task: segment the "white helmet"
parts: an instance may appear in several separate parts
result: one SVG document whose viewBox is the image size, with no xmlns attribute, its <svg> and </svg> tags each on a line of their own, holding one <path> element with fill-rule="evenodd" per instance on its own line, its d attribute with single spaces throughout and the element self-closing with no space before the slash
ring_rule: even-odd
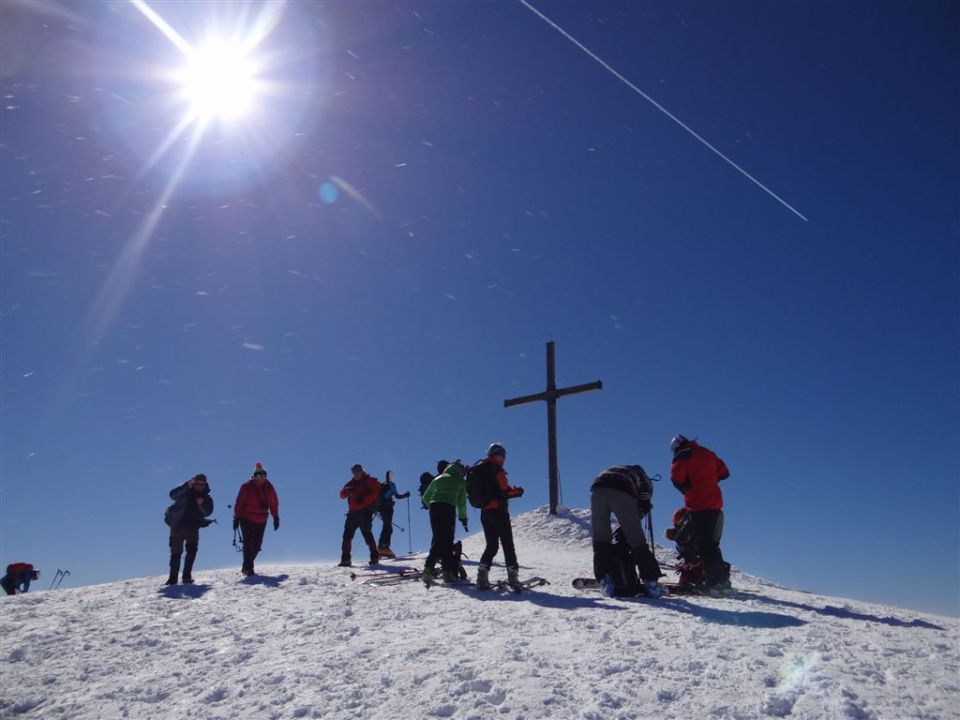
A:
<svg viewBox="0 0 960 720">
<path fill-rule="evenodd" d="M 673 437 L 670 442 L 670 447 L 671 451 L 675 453 L 685 444 L 689 442 L 688 438 L 681 434 L 678 434 Z"/>
</svg>

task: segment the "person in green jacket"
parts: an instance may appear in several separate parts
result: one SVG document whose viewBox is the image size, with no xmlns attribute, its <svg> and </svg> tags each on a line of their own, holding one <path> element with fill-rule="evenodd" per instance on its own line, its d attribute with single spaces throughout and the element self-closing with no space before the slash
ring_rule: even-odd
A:
<svg viewBox="0 0 960 720">
<path fill-rule="evenodd" d="M 431 547 L 424 567 L 423 578 L 428 585 L 433 582 L 435 565 L 440 560 L 444 583 L 457 580 L 457 561 L 454 550 L 455 524 L 458 515 L 465 532 L 468 531 L 468 525 L 466 505 L 466 487 L 464 479 L 464 467 L 458 460 L 448 465 L 444 471 L 433 480 L 423 495 L 423 501 L 429 510 L 432 534 Z"/>
</svg>

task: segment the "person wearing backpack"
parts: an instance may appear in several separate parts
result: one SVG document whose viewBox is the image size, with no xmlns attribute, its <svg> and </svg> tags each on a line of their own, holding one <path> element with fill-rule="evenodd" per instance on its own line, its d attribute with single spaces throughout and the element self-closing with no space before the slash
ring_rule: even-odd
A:
<svg viewBox="0 0 960 720">
<path fill-rule="evenodd" d="M 722 594 L 723 590 L 730 587 L 729 574 L 730 566 L 724 560 L 720 547 L 724 521 L 722 509 L 724 500 L 718 483 L 730 476 L 730 472 L 723 460 L 709 449 L 682 435 L 676 435 L 669 444 L 674 457 L 671 466 L 671 482 L 684 495 L 684 503 L 689 515 L 695 541 L 701 555 L 705 577 L 702 590 L 709 594 Z"/>
<path fill-rule="evenodd" d="M 466 487 L 463 479 L 464 467 L 458 460 L 448 464 L 443 472 L 434 479 L 424 493 L 423 500 L 429 509 L 432 536 L 430 549 L 422 575 L 423 580 L 428 586 L 433 583 L 436 563 L 440 562 L 444 582 L 451 582 L 458 579 L 459 558 L 455 552 L 455 529 L 457 515 L 466 533 L 468 529 L 466 502 Z"/>
<path fill-rule="evenodd" d="M 419 480 L 419 494 L 421 498 L 421 502 L 423 510 L 430 510 L 427 504 L 423 502 L 423 497 L 427 489 L 432 482 L 434 478 L 443 473 L 448 465 L 448 461 L 442 459 L 437 462 L 437 470 L 436 474 L 432 474 L 429 472 L 422 473 Z"/>
<path fill-rule="evenodd" d="M 677 570 L 679 577 L 677 584 L 681 589 L 702 587 L 705 579 L 702 559 L 694 535 L 692 520 L 689 512 L 686 507 L 681 507 L 674 512 L 672 519 L 672 527 L 667 528 L 664 533 L 665 538 L 675 543 L 678 561 Z"/>
<path fill-rule="evenodd" d="M 192 569 L 198 550 L 200 528 L 208 526 L 211 522 L 208 518 L 214 510 L 214 504 L 205 473 L 198 473 L 189 480 L 171 490 L 168 495 L 175 501 L 165 512 L 165 520 L 170 527 L 169 546 L 170 550 L 169 575 L 166 585 L 177 585 L 182 553 L 186 550 L 183 566 L 182 583 L 193 584 Z"/>
<path fill-rule="evenodd" d="M 492 443 L 489 447 L 485 458 L 474 465 L 470 470 L 469 486 L 475 491 L 471 494 L 471 504 L 481 509 L 481 519 L 486 545 L 479 562 L 476 586 L 480 589 L 490 588 L 489 573 L 494 558 L 502 544 L 509 585 L 517 586 L 519 567 L 513 539 L 511 522 L 508 506 L 508 499 L 523 496 L 524 488 L 510 486 L 507 479 L 507 473 L 503 468 L 506 450 L 500 443 Z"/>
<path fill-rule="evenodd" d="M 243 541 L 243 562 L 241 571 L 246 577 L 256 576 L 254 562 L 261 549 L 266 525 L 269 513 L 273 515 L 273 527 L 276 532 L 280 525 L 278 496 L 275 488 L 268 479 L 267 471 L 258 461 L 250 480 L 243 484 L 240 489 L 234 505 L 233 529 L 241 529 Z"/>
<path fill-rule="evenodd" d="M 28 592 L 31 581 L 38 579 L 40 572 L 32 564 L 23 562 L 16 562 L 7 565 L 5 574 L 0 580 L 0 585 L 7 595 L 13 595 L 17 593 L 24 593 Z"/>
<path fill-rule="evenodd" d="M 390 547 L 393 529 L 393 518 L 395 506 L 395 499 L 404 499 L 410 497 L 410 492 L 398 493 L 393 478 L 395 473 L 389 469 L 386 473 L 386 480 L 380 483 L 379 512 L 382 522 L 382 526 L 378 543 L 378 554 L 382 557 L 394 558 L 395 554 Z"/>
<path fill-rule="evenodd" d="M 642 520 L 652 509 L 652 481 L 640 465 L 621 465 L 608 468 L 595 477 L 590 489 L 591 524 L 594 558 L 594 575 L 601 585 L 604 594 L 610 597 L 622 595 L 636 595 L 638 590 L 649 597 L 660 597 L 664 591 L 658 580 L 663 574 L 656 559 L 647 544 L 642 527 Z M 622 563 L 636 565 L 642 586 L 638 588 L 626 587 L 620 578 L 631 576 L 619 571 Z M 614 536 L 610 521 L 611 514 L 617 518 L 625 543 L 613 544 Z"/>
<path fill-rule="evenodd" d="M 358 528 L 369 549 L 371 565 L 379 562 L 379 554 L 376 542 L 372 532 L 372 519 L 380 497 L 380 484 L 378 480 L 366 473 L 359 463 L 351 467 L 351 478 L 340 491 L 340 498 L 348 500 L 348 511 L 345 522 L 342 540 L 340 567 L 351 567 L 352 541 Z"/>
</svg>

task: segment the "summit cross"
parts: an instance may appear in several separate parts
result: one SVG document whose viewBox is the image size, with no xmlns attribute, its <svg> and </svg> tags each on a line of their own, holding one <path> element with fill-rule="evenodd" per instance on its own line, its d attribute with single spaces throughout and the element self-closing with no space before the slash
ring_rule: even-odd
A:
<svg viewBox="0 0 960 720">
<path fill-rule="evenodd" d="M 559 497 L 559 486 L 557 452 L 556 425 L 556 403 L 558 398 L 567 395 L 594 390 L 602 390 L 602 381 L 598 381 L 564 388 L 557 388 L 555 377 L 555 344 L 552 340 L 546 343 L 547 367 L 547 387 L 545 392 L 508 399 L 503 402 L 505 408 L 542 400 L 547 402 L 548 418 L 549 487 L 550 514 L 556 514 Z"/>
</svg>

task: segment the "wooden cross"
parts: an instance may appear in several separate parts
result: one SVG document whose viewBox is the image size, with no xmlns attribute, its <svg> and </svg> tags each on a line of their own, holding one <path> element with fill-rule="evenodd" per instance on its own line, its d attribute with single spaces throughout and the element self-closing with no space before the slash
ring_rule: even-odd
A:
<svg viewBox="0 0 960 720">
<path fill-rule="evenodd" d="M 555 371 L 555 344 L 552 340 L 546 343 L 547 359 L 547 387 L 544 392 L 505 400 L 504 407 L 508 408 L 512 406 L 543 400 L 547 402 L 548 419 L 549 485 L 550 513 L 555 515 L 559 497 L 559 490 L 556 429 L 556 402 L 558 398 L 563 396 L 602 388 L 602 380 L 560 389 L 556 388 Z"/>
</svg>

